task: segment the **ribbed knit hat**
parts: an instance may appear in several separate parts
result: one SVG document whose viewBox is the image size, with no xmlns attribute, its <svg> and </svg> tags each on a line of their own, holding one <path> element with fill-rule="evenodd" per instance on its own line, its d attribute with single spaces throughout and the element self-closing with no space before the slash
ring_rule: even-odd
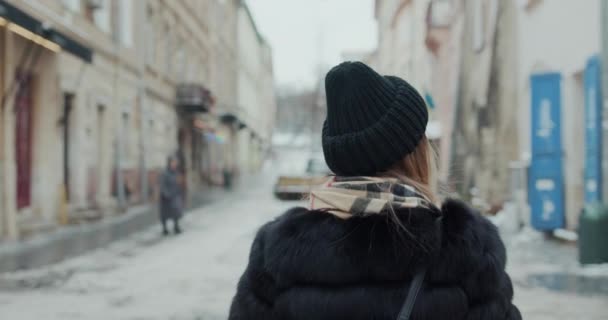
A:
<svg viewBox="0 0 608 320">
<path fill-rule="evenodd" d="M 372 175 L 384 171 L 414 150 L 424 135 L 428 119 L 427 107 L 421 95 L 405 80 L 392 76 L 382 76 L 362 62 L 343 62 L 330 70 L 326 76 L 325 83 L 327 102 L 327 117 L 323 126 L 322 141 L 325 159 L 330 169 L 337 175 Z"/>
</svg>

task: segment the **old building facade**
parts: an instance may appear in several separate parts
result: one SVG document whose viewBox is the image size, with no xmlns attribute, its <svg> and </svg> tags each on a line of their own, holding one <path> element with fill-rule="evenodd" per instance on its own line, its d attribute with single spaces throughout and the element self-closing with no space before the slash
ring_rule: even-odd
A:
<svg viewBox="0 0 608 320">
<path fill-rule="evenodd" d="M 185 1 L 51 0 L 0 1 L 0 82 L 3 92 L 0 116 L 0 234 L 3 239 L 19 239 L 63 224 L 95 220 L 121 212 L 131 206 L 150 203 L 156 198 L 158 174 L 164 168 L 168 155 L 177 155 L 181 161 L 190 204 L 196 203 L 197 191 L 209 184 L 222 183 L 221 176 L 231 152 L 240 148 L 238 139 L 230 139 L 231 125 L 220 117 L 238 106 L 239 68 L 238 19 L 247 4 L 236 0 Z M 256 108 L 273 107 L 271 55 L 269 49 L 251 59 L 267 67 L 257 74 L 271 90 L 259 90 L 259 104 L 252 107 L 251 114 L 261 113 Z M 251 121 L 251 127 L 245 130 L 250 137 L 257 136 L 260 145 L 268 138 L 272 123 L 266 122 L 261 128 Z"/>
<path fill-rule="evenodd" d="M 402 77 L 407 80 L 423 94 L 429 91 L 431 59 L 424 42 L 426 23 L 426 13 L 430 0 L 380 0 L 375 2 L 375 15 L 378 25 L 378 47 L 375 59 L 377 69 L 383 74 L 390 74 Z"/>
<path fill-rule="evenodd" d="M 576 229 L 581 210 L 585 204 L 601 200 L 606 182 L 601 176 L 603 170 L 600 127 L 602 110 L 600 74 L 600 1 L 568 3 L 538 0 L 500 1 L 495 0 L 399 0 L 378 0 L 375 5 L 379 28 L 378 50 L 372 55 L 374 63 L 386 73 L 398 73 L 429 92 L 435 107 L 433 117 L 440 123 L 439 156 L 439 177 L 448 187 L 486 210 L 497 211 L 507 202 L 518 202 L 521 221 L 543 231 L 563 228 Z M 415 59 L 420 46 L 424 46 L 430 55 L 428 74 L 421 78 L 415 69 L 403 69 L 408 65 L 421 65 L 424 61 Z M 400 25 L 418 26 L 422 15 L 425 26 L 417 33 L 425 38 L 413 40 L 411 32 L 396 33 Z M 577 12 L 574 23 L 566 25 L 559 22 L 569 12 Z M 406 47 L 399 45 L 410 41 L 418 43 Z M 396 35 L 398 40 L 390 40 L 391 35 Z M 577 43 L 567 47 L 565 43 Z"/>
<path fill-rule="evenodd" d="M 427 103 L 429 114 L 429 121 L 426 134 L 436 149 L 441 148 L 442 120 L 446 115 L 445 110 L 435 110 L 437 105 L 432 91 L 436 82 L 447 78 L 445 76 L 433 77 L 437 74 L 432 72 L 435 65 L 435 59 L 431 51 L 425 44 L 425 39 L 427 23 L 427 14 L 431 0 L 376 0 L 375 5 L 375 16 L 378 26 L 378 41 L 377 50 L 364 59 L 371 63 L 381 74 L 398 76 L 404 78 L 417 89 Z"/>
<path fill-rule="evenodd" d="M 238 48 L 237 63 L 238 67 L 237 78 L 237 99 L 236 104 L 239 108 L 243 124 L 250 130 L 240 130 L 238 134 L 239 143 L 238 160 L 240 169 L 246 172 L 255 171 L 260 167 L 264 152 L 268 147 L 268 142 L 271 138 L 276 114 L 276 105 L 273 78 L 272 53 L 270 47 L 259 31 L 249 9 L 245 4 L 239 8 L 237 15 L 237 44 Z"/>
</svg>

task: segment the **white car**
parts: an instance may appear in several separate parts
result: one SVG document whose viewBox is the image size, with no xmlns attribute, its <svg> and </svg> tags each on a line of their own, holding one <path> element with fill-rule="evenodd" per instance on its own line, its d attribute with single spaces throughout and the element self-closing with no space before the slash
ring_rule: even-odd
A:
<svg viewBox="0 0 608 320">
<path fill-rule="evenodd" d="M 274 193 L 276 197 L 282 200 L 302 200 L 306 198 L 313 187 L 321 184 L 326 181 L 328 176 L 332 174 L 331 170 L 327 166 L 324 159 L 320 158 L 310 158 L 307 163 L 305 172 L 298 175 L 280 175 L 274 188 Z"/>
</svg>

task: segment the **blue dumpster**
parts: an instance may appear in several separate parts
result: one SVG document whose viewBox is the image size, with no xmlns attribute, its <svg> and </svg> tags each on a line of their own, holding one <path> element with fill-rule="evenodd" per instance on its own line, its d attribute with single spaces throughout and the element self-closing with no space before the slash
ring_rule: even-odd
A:
<svg viewBox="0 0 608 320">
<path fill-rule="evenodd" d="M 564 227 L 564 189 L 563 166 L 563 155 L 561 137 L 561 75 L 557 73 L 545 73 L 543 74 L 535 74 L 530 77 L 531 89 L 531 132 L 532 156 L 528 176 L 528 199 L 531 209 L 531 224 L 536 230 L 548 231 Z"/>
<path fill-rule="evenodd" d="M 584 174 L 585 204 L 595 204 L 602 201 L 602 172 L 601 168 L 602 158 L 602 139 L 601 135 L 602 117 L 601 76 L 600 61 L 598 57 L 594 56 L 588 60 L 584 75 L 585 97 L 585 165 Z"/>
</svg>

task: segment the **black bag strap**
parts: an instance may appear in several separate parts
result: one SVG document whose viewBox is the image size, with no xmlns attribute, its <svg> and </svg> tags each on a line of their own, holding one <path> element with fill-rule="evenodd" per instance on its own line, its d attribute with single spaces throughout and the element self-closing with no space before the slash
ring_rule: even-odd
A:
<svg viewBox="0 0 608 320">
<path fill-rule="evenodd" d="M 409 320 L 419 293 L 424 282 L 425 277 L 427 269 L 423 267 L 416 273 L 413 280 L 411 284 L 403 306 L 398 316 L 397 320 Z M 442 218 L 441 216 L 435 219 L 435 226 L 438 230 L 439 237 L 439 242 L 441 245 L 442 225 Z M 439 252 L 436 253 L 439 255 Z"/>
<path fill-rule="evenodd" d="M 426 273 L 426 267 L 417 272 L 411 284 L 404 304 L 398 316 L 397 320 L 409 320 L 410 316 L 423 283 Z"/>
</svg>

